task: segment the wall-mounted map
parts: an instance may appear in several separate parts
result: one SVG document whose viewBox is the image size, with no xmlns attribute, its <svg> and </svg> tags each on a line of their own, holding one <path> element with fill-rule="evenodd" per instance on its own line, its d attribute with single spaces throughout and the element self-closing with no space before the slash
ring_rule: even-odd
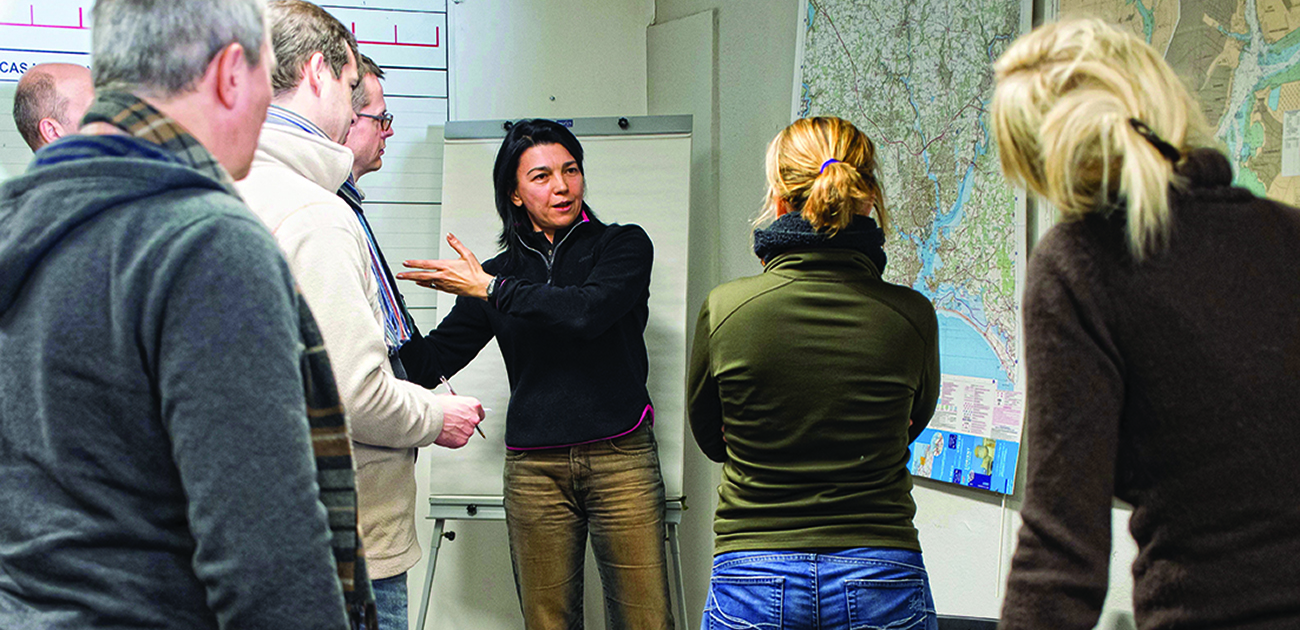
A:
<svg viewBox="0 0 1300 630">
<path fill-rule="evenodd" d="M 939 408 L 925 433 L 912 445 L 912 474 L 1004 493 L 1012 492 L 1023 417 L 1020 304 L 1026 241 L 1023 197 L 1003 180 L 987 111 L 993 88 L 992 62 L 1028 26 L 1031 8 L 1028 0 L 805 0 L 800 35 L 794 117 L 828 115 L 848 119 L 874 141 L 893 229 L 886 247 L 889 258 L 885 278 L 914 288 L 931 299 L 939 316 L 943 386 Z"/>
<path fill-rule="evenodd" d="M 1297 206 L 1300 200 L 1300 5 L 1284 0 L 1061 0 L 1055 2 L 1057 16 L 1096 16 L 1134 32 L 1160 51 L 1189 87 L 1234 166 L 1236 184 L 1259 194 Z"/>
</svg>

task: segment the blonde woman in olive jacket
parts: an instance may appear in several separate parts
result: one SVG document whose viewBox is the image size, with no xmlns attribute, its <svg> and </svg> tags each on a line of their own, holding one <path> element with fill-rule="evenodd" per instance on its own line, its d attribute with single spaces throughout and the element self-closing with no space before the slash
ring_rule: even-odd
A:
<svg viewBox="0 0 1300 630">
<path fill-rule="evenodd" d="M 755 232 L 755 252 L 765 265 L 763 274 L 718 286 L 704 304 L 698 321 L 688 376 L 689 417 L 697 442 L 708 457 L 725 464 L 715 522 L 715 562 L 703 623 L 744 621 L 756 627 L 883 627 L 936 628 L 937 621 L 913 518 L 915 511 L 908 470 L 908 445 L 926 425 L 936 406 L 939 383 L 936 313 L 927 299 L 915 290 L 882 281 L 884 233 L 870 214 L 885 220 L 883 195 L 876 179 L 874 145 L 848 122 L 835 117 L 798 120 L 770 143 L 767 159 L 769 190 L 766 217 L 776 219 Z"/>
</svg>

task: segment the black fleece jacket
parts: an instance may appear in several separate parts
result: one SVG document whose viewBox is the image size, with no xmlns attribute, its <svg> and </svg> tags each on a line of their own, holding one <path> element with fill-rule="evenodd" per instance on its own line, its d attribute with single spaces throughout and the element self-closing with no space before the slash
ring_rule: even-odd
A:
<svg viewBox="0 0 1300 630">
<path fill-rule="evenodd" d="M 427 387 L 437 386 L 440 375 L 449 377 L 467 365 L 492 338 L 496 337 L 507 369 L 511 395 L 507 417 L 506 444 L 513 449 L 559 447 L 614 437 L 653 417 L 647 386 L 648 360 L 643 334 L 647 323 L 653 245 L 643 229 L 635 225 L 604 224 L 584 213 L 584 218 L 556 234 L 553 249 L 541 233 L 522 235 L 516 246 L 483 263 L 484 270 L 497 277 L 497 287 L 490 301 L 461 296 L 436 329 L 403 345 L 400 356 L 411 380 Z"/>
</svg>

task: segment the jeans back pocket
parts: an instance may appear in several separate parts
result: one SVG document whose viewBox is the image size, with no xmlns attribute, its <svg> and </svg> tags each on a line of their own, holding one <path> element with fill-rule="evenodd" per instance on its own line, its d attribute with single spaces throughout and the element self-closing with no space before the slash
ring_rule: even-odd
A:
<svg viewBox="0 0 1300 630">
<path fill-rule="evenodd" d="M 935 618 L 935 612 L 927 605 L 926 586 L 924 579 L 846 579 L 845 584 L 850 630 L 904 630 L 933 627 L 929 622 Z"/>
<path fill-rule="evenodd" d="M 784 592 L 784 577 L 715 577 L 711 581 L 701 630 L 778 630 L 782 628 L 782 607 Z"/>
</svg>

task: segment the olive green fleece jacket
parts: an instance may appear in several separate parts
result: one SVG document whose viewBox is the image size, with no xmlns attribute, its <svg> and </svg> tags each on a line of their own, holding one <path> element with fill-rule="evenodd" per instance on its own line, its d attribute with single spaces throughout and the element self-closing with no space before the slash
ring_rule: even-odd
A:
<svg viewBox="0 0 1300 630">
<path fill-rule="evenodd" d="M 713 290 L 702 308 L 696 328 L 687 382 L 689 419 L 697 442 L 707 456 L 724 464 L 715 523 L 715 553 L 747 550 L 882 547 L 920 550 L 913 518 L 908 445 L 930 420 L 940 391 L 936 314 L 930 302 L 915 290 L 885 282 L 866 254 L 846 249 L 805 249 L 774 255 L 761 275 L 732 281 Z"/>
</svg>

